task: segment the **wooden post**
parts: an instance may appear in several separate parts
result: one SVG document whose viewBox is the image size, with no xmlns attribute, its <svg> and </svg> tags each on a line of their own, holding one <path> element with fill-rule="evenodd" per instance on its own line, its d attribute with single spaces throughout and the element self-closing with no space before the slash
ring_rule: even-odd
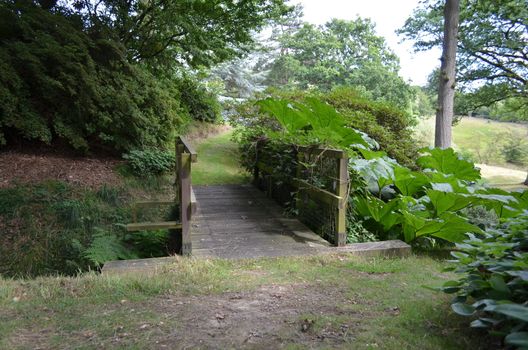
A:
<svg viewBox="0 0 528 350">
<path fill-rule="evenodd" d="M 303 166 L 302 163 L 304 159 L 304 155 L 302 151 L 298 150 L 297 156 L 297 160 L 296 179 L 301 180 L 303 170 Z M 302 202 L 301 193 L 301 186 L 300 186 L 295 182 L 297 189 L 296 198 L 295 203 L 297 211 L 297 215 L 300 215 L 300 211 Z"/>
<path fill-rule="evenodd" d="M 346 231 L 346 211 L 349 180 L 348 165 L 348 158 L 341 158 L 336 160 L 337 162 L 337 167 L 338 181 L 336 189 L 336 195 L 342 198 L 338 205 L 335 225 L 336 229 L 336 233 L 335 242 L 337 246 L 342 246 L 346 245 L 347 234 Z"/>
<path fill-rule="evenodd" d="M 255 148 L 256 155 L 255 156 L 255 162 L 253 174 L 253 184 L 258 187 L 259 169 L 258 165 L 259 159 L 259 145 L 257 140 Z"/>
<path fill-rule="evenodd" d="M 180 172 L 182 166 L 181 157 L 184 152 L 184 145 L 180 143 L 178 139 L 177 139 L 175 144 L 176 160 L 175 182 L 175 196 L 176 194 L 175 202 L 179 202 L 180 196 L 180 189 L 181 185 Z"/>
<path fill-rule="evenodd" d="M 181 168 L 179 169 L 180 187 L 179 195 L 180 201 L 180 216 L 182 228 L 182 234 L 181 255 L 190 255 L 192 251 L 192 245 L 190 228 L 192 211 L 191 210 L 191 155 L 187 153 L 181 153 Z"/>
</svg>

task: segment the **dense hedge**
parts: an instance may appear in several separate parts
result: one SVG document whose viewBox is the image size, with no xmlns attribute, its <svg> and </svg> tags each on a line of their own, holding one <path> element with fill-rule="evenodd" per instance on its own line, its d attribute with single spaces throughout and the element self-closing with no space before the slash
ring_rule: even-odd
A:
<svg viewBox="0 0 528 350">
<path fill-rule="evenodd" d="M 0 119 L 0 146 L 23 139 L 41 141 L 48 144 L 60 140 L 83 152 L 101 148 L 115 152 L 119 152 L 142 147 L 163 145 L 196 112 L 198 119 L 211 120 L 219 113 L 214 98 L 204 92 L 197 82 L 188 83 L 188 79 L 172 79 L 155 76 L 147 69 L 136 63 L 132 64 L 127 60 L 126 49 L 119 42 L 109 28 L 103 26 L 86 30 L 79 15 L 67 13 L 48 11 L 30 2 L 0 3 Z M 193 95 L 193 100 L 188 100 L 187 95 Z"/>
<path fill-rule="evenodd" d="M 328 92 L 292 90 L 288 91 L 272 90 L 267 91 L 266 95 L 283 99 L 300 102 L 310 97 L 314 97 L 331 105 L 347 120 L 348 126 L 366 133 L 377 141 L 380 147 L 391 157 L 395 159 L 401 164 L 408 166 L 415 167 L 414 161 L 418 154 L 416 145 L 412 137 L 411 126 L 415 125 L 416 120 L 404 111 L 388 103 L 378 102 L 365 98 L 362 93 L 351 87 L 340 87 Z M 253 106 L 254 100 L 239 106 L 235 115 L 236 121 L 252 127 L 269 126 L 274 123 L 273 119 L 261 113 Z"/>
</svg>

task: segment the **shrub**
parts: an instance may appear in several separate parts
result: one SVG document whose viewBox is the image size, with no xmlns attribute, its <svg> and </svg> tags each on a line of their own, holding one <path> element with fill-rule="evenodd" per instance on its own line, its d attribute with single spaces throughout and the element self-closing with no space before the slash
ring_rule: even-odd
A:
<svg viewBox="0 0 528 350">
<path fill-rule="evenodd" d="M 145 177 L 154 175 L 155 176 L 171 171 L 175 166 L 175 156 L 172 152 L 154 149 L 146 149 L 144 150 L 134 150 L 123 155 L 123 158 L 127 160 L 131 169 L 135 175 Z"/>
<path fill-rule="evenodd" d="M 526 213 L 515 218 L 510 219 L 498 229 L 489 229 L 479 236 L 469 235 L 469 239 L 457 245 L 459 251 L 453 252 L 455 266 L 450 269 L 463 276 L 455 281 L 446 282 L 440 289 L 447 293 L 457 293 L 452 303 L 452 309 L 458 314 L 465 316 L 474 316 L 478 318 L 471 323 L 472 327 L 488 329 L 492 334 L 504 337 L 505 343 L 511 346 L 525 348 L 528 344 L 528 217 Z"/>
<path fill-rule="evenodd" d="M 193 119 L 209 122 L 216 122 L 220 119 L 221 107 L 216 95 L 210 92 L 196 80 L 189 76 L 184 76 L 178 83 L 179 96 L 181 105 L 185 112 Z"/>
<path fill-rule="evenodd" d="M 395 159 L 400 163 L 407 166 L 414 167 L 414 160 L 418 155 L 411 128 L 416 122 L 415 118 L 402 110 L 388 103 L 373 101 L 365 97 L 363 93 L 351 87 L 340 87 L 328 92 L 292 90 L 288 91 L 270 90 L 266 92 L 274 97 L 297 102 L 302 102 L 309 98 L 316 98 L 327 103 L 335 108 L 345 119 L 348 126 L 361 131 L 367 134 L 378 142 L 380 147 L 391 157 Z M 234 123 L 252 127 L 266 127 L 274 129 L 278 127 L 277 122 L 254 107 L 254 101 L 249 101 L 238 106 L 236 115 L 231 118 Z"/>
<path fill-rule="evenodd" d="M 84 31 L 78 16 L 57 12 L 47 11 L 31 1 L 1 2 L 2 22 L 0 26 L 0 145 L 25 139 L 38 141 L 48 144 L 60 141 L 82 152 L 101 149 L 115 153 L 145 146 L 160 146 L 171 138 L 176 130 L 186 123 L 180 111 L 177 88 L 172 80 L 158 79 L 145 68 L 128 62 L 126 49 L 116 40 L 111 32 Z"/>
<path fill-rule="evenodd" d="M 526 158 L 527 148 L 523 139 L 513 134 L 506 134 L 505 137 L 506 139 L 501 148 L 501 152 L 506 162 L 519 165 L 523 165 Z"/>
</svg>

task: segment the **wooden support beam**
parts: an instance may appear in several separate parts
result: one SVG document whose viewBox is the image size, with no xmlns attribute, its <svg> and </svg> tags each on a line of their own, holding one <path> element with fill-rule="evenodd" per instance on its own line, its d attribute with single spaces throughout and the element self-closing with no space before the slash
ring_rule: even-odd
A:
<svg viewBox="0 0 528 350">
<path fill-rule="evenodd" d="M 348 171 L 348 158 L 342 158 L 336 159 L 337 167 L 338 181 L 336 185 L 336 193 L 341 199 L 338 204 L 337 211 L 335 226 L 336 228 L 336 233 L 335 242 L 337 246 L 345 246 L 347 237 L 346 226 L 346 207 L 348 199 L 349 174 Z"/>
<path fill-rule="evenodd" d="M 299 146 L 298 148 L 299 152 L 302 152 L 306 154 L 315 155 L 319 155 L 329 158 L 335 158 L 339 159 L 348 158 L 348 156 L 346 152 L 342 150 L 336 149 L 317 147 L 319 146 Z"/>
<path fill-rule="evenodd" d="M 193 163 L 197 162 L 197 153 L 193 146 L 190 143 L 186 138 L 182 136 L 178 136 L 177 139 L 177 143 L 181 144 L 184 146 L 184 150 L 185 152 L 190 154 L 191 158 L 191 162 Z"/>
<path fill-rule="evenodd" d="M 325 190 L 319 188 L 311 184 L 304 180 L 298 179 L 292 179 L 292 182 L 298 187 L 299 191 L 304 191 L 308 192 L 310 196 L 326 204 L 338 207 L 341 202 L 343 198 L 335 194 Z"/>
<path fill-rule="evenodd" d="M 181 223 L 174 221 L 168 221 L 164 222 L 149 222 L 135 223 L 127 224 L 126 227 L 127 231 L 131 232 L 135 231 L 150 230 L 173 229 L 178 229 L 182 227 Z"/>
<path fill-rule="evenodd" d="M 192 251 L 192 245 L 190 227 L 192 213 L 191 200 L 191 155 L 187 153 L 182 153 L 181 156 L 180 181 L 180 218 L 182 226 L 181 246 L 181 251 L 179 252 L 183 255 L 190 255 Z"/>
</svg>

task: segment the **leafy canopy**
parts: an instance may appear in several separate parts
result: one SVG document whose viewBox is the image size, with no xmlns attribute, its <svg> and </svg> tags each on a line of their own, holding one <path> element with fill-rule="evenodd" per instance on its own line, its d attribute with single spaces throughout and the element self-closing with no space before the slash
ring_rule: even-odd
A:
<svg viewBox="0 0 528 350">
<path fill-rule="evenodd" d="M 468 89 L 474 91 L 473 99 L 471 103 L 474 107 L 490 105 L 495 102 L 515 97 L 523 99 L 525 108 L 528 95 L 528 7 L 525 0 L 502 0 L 492 1 L 462 0 L 460 6 L 460 25 L 458 39 L 457 63 L 458 81 Z M 431 0 L 423 2 L 414 12 L 398 32 L 413 41 L 416 50 L 427 50 L 432 47 L 441 45 L 443 20 L 442 11 L 444 1 Z"/>
</svg>

